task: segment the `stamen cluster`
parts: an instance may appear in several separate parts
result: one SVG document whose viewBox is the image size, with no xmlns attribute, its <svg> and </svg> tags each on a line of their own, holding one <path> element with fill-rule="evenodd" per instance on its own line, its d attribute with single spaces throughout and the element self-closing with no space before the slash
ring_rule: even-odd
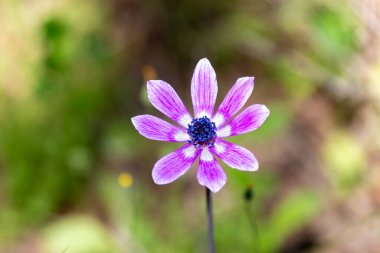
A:
<svg viewBox="0 0 380 253">
<path fill-rule="evenodd" d="M 188 125 L 187 132 L 189 135 L 191 140 L 188 142 L 194 145 L 196 147 L 201 147 L 206 146 L 213 147 L 216 137 L 216 128 L 215 123 L 210 120 L 207 116 L 202 116 L 204 117 L 196 118 L 192 119 L 191 123 L 189 124 Z"/>
</svg>

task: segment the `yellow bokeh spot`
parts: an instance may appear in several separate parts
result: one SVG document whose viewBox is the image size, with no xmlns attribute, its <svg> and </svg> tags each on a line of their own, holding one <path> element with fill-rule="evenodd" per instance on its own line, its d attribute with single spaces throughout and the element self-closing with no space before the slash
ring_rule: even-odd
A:
<svg viewBox="0 0 380 253">
<path fill-rule="evenodd" d="M 132 186 L 133 182 L 133 177 L 129 173 L 125 172 L 122 173 L 121 172 L 118 178 L 119 185 L 124 188 L 128 188 Z"/>
</svg>

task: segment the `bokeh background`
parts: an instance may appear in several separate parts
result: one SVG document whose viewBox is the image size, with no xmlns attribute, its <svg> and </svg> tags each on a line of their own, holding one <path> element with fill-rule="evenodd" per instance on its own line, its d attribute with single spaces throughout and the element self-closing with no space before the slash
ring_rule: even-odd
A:
<svg viewBox="0 0 380 253">
<path fill-rule="evenodd" d="M 271 114 L 266 123 L 257 131 L 231 139 L 253 151 L 260 161 L 260 171 L 253 173 L 238 172 L 223 165 L 229 178 L 226 186 L 214 196 L 216 248 L 218 253 L 243 252 L 262 252 L 379 253 L 380 246 L 380 2 L 376 0 L 311 0 L 201 0 L 119 0 L 99 1 L 69 0 L 0 0 L 0 253 L 128 253 L 207 252 L 207 241 L 204 190 L 196 181 L 195 167 L 181 179 L 167 186 L 156 186 L 151 179 L 151 170 L 156 160 L 175 149 L 178 145 L 151 141 L 139 136 L 130 121 L 131 117 L 140 114 L 162 115 L 147 102 L 146 80 L 161 79 L 171 83 L 191 110 L 190 81 L 197 60 L 207 56 L 216 70 L 219 84 L 218 104 L 238 77 L 255 75 L 255 90 L 247 104 L 264 103 L 270 108 Z"/>
</svg>

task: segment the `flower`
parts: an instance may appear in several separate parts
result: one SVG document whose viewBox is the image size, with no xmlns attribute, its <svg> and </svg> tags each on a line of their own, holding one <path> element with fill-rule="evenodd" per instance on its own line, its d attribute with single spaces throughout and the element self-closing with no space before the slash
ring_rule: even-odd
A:
<svg viewBox="0 0 380 253">
<path fill-rule="evenodd" d="M 224 140 L 222 138 L 243 134 L 255 130 L 260 127 L 269 115 L 269 110 L 265 105 L 255 104 L 248 107 L 234 118 L 232 118 L 244 105 L 253 91 L 254 85 L 254 77 L 245 77 L 239 78 L 224 99 L 214 115 L 214 107 L 218 89 L 215 71 L 208 60 L 204 58 L 199 61 L 194 71 L 191 83 L 191 93 L 194 110 L 193 118 L 171 85 L 161 80 L 152 80 L 147 83 L 148 98 L 152 105 L 180 126 L 176 126 L 152 115 L 140 115 L 132 118 L 132 123 L 140 134 L 149 139 L 170 142 L 185 142 L 183 146 L 160 159 L 154 166 L 152 173 L 153 180 L 157 184 L 169 184 L 184 174 L 199 157 L 197 177 L 199 183 L 214 192 L 219 191 L 225 184 L 227 180 L 226 175 L 216 159 L 218 158 L 231 167 L 243 171 L 256 171 L 259 165 L 255 156 L 245 148 Z"/>
</svg>

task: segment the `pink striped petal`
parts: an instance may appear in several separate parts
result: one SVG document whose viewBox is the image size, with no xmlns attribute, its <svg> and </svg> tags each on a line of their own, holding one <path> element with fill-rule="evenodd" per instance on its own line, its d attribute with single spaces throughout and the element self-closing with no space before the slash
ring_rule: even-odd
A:
<svg viewBox="0 0 380 253">
<path fill-rule="evenodd" d="M 189 137 L 187 133 L 179 128 L 165 121 L 154 116 L 148 115 L 140 115 L 132 118 L 132 122 L 133 124 L 140 134 L 149 139 L 154 140 L 172 142 L 179 142 L 188 141 Z"/>
<path fill-rule="evenodd" d="M 265 105 L 256 104 L 251 106 L 247 108 L 235 118 L 233 119 L 226 125 L 220 129 L 217 130 L 217 137 L 225 137 L 243 134 L 251 131 L 255 130 L 261 126 L 269 115 L 270 111 Z"/>
<path fill-rule="evenodd" d="M 152 80 L 147 83 L 148 98 L 154 107 L 174 121 L 178 123 L 186 128 L 191 121 L 192 118 L 189 113 L 182 101 L 178 95 L 172 87 L 172 86 L 165 82 L 160 80 Z"/>
<path fill-rule="evenodd" d="M 211 149 L 212 153 L 213 153 L 217 156 L 225 163 L 229 166 L 236 169 L 244 171 L 254 171 L 258 170 L 259 165 L 257 160 L 255 156 L 248 150 L 242 147 L 218 138 L 214 144 L 214 148 Z"/>
<path fill-rule="evenodd" d="M 197 175 L 198 182 L 209 189 L 214 192 L 218 192 L 225 184 L 227 180 L 226 175 L 221 167 L 208 148 L 207 147 L 202 150 L 200 157 Z"/>
<path fill-rule="evenodd" d="M 194 108 L 194 114 L 196 118 L 203 116 L 207 116 L 210 118 L 212 117 L 214 110 L 215 101 L 216 101 L 218 87 L 217 86 L 216 74 L 208 59 L 204 58 L 197 63 L 192 79 L 191 86 L 191 90 L 192 100 Z"/>
<path fill-rule="evenodd" d="M 238 112 L 244 105 L 252 93 L 254 86 L 254 77 L 244 77 L 238 79 L 234 85 L 230 90 L 219 107 L 219 108 L 214 116 L 213 120 L 217 127 L 222 125 Z"/>
<path fill-rule="evenodd" d="M 185 144 L 185 145 L 173 152 L 165 156 L 158 161 L 155 165 L 153 169 L 152 174 L 153 179 L 156 184 L 167 184 L 172 182 L 184 174 L 191 166 L 199 155 L 200 150 L 195 148 L 192 144 Z"/>
</svg>

